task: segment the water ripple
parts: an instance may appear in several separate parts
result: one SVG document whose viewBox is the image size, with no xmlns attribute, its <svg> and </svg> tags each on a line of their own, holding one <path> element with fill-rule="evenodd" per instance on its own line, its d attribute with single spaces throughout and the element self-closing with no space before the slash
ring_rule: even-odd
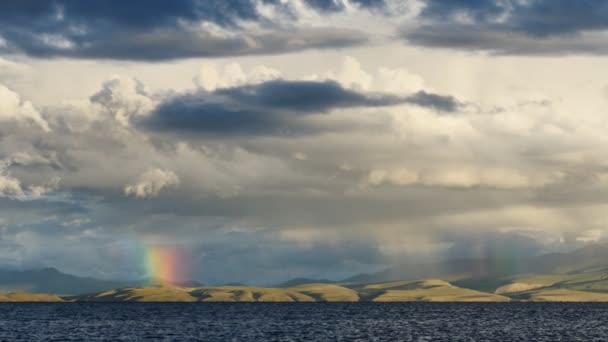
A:
<svg viewBox="0 0 608 342">
<path fill-rule="evenodd" d="M 574 303 L 361 303 L 136 303 L 60 303 L 56 304 L 4 303 L 0 305 L 0 341 L 206 341 L 438 341 L 602 341 L 608 336 L 608 304 Z"/>
</svg>

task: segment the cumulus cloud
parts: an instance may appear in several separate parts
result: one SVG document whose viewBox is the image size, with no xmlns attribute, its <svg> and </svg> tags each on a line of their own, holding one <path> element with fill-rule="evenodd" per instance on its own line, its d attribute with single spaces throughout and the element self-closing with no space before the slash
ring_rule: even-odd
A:
<svg viewBox="0 0 608 342">
<path fill-rule="evenodd" d="M 557 175 L 537 174 L 533 175 L 528 172 L 492 167 L 464 167 L 449 167 L 439 170 L 432 170 L 416 171 L 405 168 L 401 168 L 392 170 L 374 169 L 369 172 L 367 179 L 368 183 L 376 186 L 384 184 L 399 185 L 404 186 L 413 185 L 454 188 L 465 188 L 486 187 L 500 189 L 526 189 L 542 187 L 561 181 L 561 175 Z"/>
<path fill-rule="evenodd" d="M 116 76 L 103 83 L 102 89 L 90 97 L 91 102 L 101 105 L 107 110 L 108 114 L 124 126 L 128 126 L 132 117 L 145 114 L 152 110 L 155 104 L 154 100 L 149 96 L 143 84 L 136 79 Z"/>
<path fill-rule="evenodd" d="M 29 122 L 34 124 L 46 132 L 51 131 L 47 122 L 38 111 L 31 102 L 22 99 L 18 94 L 0 83 L 0 121 L 7 122 Z"/>
<path fill-rule="evenodd" d="M 0 195 L 5 196 L 9 196 L 22 197 L 25 193 L 21 186 L 21 183 L 16 179 L 12 177 L 4 175 L 0 175 Z"/>
<path fill-rule="evenodd" d="M 374 77 L 364 70 L 363 69 L 360 62 L 356 59 L 350 56 L 344 57 L 344 59 L 340 68 L 337 72 L 328 71 L 325 76 L 326 78 L 335 80 L 347 88 L 359 90 L 367 91 L 371 88 Z"/>
<path fill-rule="evenodd" d="M 173 171 L 155 168 L 154 169 L 150 169 L 140 175 L 136 183 L 127 185 L 124 189 L 125 195 L 131 195 L 140 198 L 159 196 L 160 191 L 168 187 L 173 187 L 178 185 L 180 181 L 177 175 Z"/>
<path fill-rule="evenodd" d="M 337 71 L 331 70 L 326 71 L 322 76 L 314 75 L 311 78 L 315 80 L 324 79 L 334 80 L 346 88 L 361 91 L 376 91 L 402 95 L 420 92 L 432 92 L 425 83 L 422 77 L 403 67 L 397 68 L 380 67 L 375 70 L 366 70 L 358 60 L 351 56 L 344 57 L 340 66 Z"/>
<path fill-rule="evenodd" d="M 15 154 L 15 155 L 0 162 L 0 197 L 5 197 L 14 198 L 20 200 L 37 199 L 56 189 L 59 183 L 60 179 L 59 177 L 53 177 L 50 181 L 45 184 L 32 184 L 28 186 L 23 185 L 19 179 L 9 175 L 8 168 L 14 165 L 31 165 L 37 162 L 34 158 L 26 154 Z"/>
<path fill-rule="evenodd" d="M 216 63 L 206 62 L 199 68 L 199 74 L 195 77 L 194 82 L 199 89 L 207 91 L 213 91 L 219 88 L 227 88 L 249 84 L 256 84 L 282 78 L 282 73 L 278 70 L 262 65 L 256 67 L 246 72 L 242 69 L 241 65 L 237 63 L 230 63 L 220 68 Z"/>
</svg>

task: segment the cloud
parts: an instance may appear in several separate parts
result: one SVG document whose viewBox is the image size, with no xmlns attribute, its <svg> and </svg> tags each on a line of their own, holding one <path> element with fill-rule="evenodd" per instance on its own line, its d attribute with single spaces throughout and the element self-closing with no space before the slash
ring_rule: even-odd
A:
<svg viewBox="0 0 608 342">
<path fill-rule="evenodd" d="M 500 232 L 457 234 L 448 234 L 444 237 L 450 246 L 445 252 L 446 257 L 451 258 L 473 258 L 485 260 L 508 259 L 514 259 L 535 256 L 541 254 L 545 249 L 542 243 L 539 239 L 527 235 L 522 232 L 512 231 L 514 232 Z"/>
<path fill-rule="evenodd" d="M 459 49 L 459 50 L 484 51 L 500 55 L 541 55 L 555 56 L 571 54 L 592 54 L 603 55 L 608 53 L 606 46 L 606 39 L 604 33 L 585 32 L 578 34 L 576 38 L 569 36 L 552 36 L 541 38 L 512 32 L 485 30 L 474 27 L 465 26 L 451 27 L 428 27 L 414 31 L 403 31 L 403 35 L 411 43 L 428 47 Z"/>
<path fill-rule="evenodd" d="M 420 91 L 408 97 L 406 102 L 423 107 L 427 107 L 440 112 L 453 112 L 457 111 L 461 104 L 452 96 L 447 96 L 434 94 L 423 91 Z"/>
<path fill-rule="evenodd" d="M 308 5 L 316 9 L 324 11 L 342 11 L 346 9 L 348 5 L 353 5 L 360 6 L 366 8 L 383 8 L 386 4 L 386 0 L 353 0 L 347 1 L 325 0 L 307 0 Z"/>
<path fill-rule="evenodd" d="M 236 63 L 230 63 L 220 67 L 216 63 L 206 62 L 201 65 L 199 70 L 199 74 L 194 78 L 194 82 L 199 89 L 207 91 L 213 91 L 219 88 L 226 88 L 245 85 L 246 84 L 256 84 L 272 80 L 280 79 L 282 75 L 281 71 L 262 65 L 258 66 L 246 72 L 242 68 L 240 64 Z"/>
<path fill-rule="evenodd" d="M 14 165 L 31 165 L 37 163 L 39 161 L 26 154 L 16 154 L 13 156 L 0 161 L 0 197 L 5 197 L 23 200 L 37 199 L 56 189 L 61 178 L 55 177 L 45 184 L 24 186 L 20 180 L 8 174 L 8 168 Z"/>
<path fill-rule="evenodd" d="M 117 76 L 104 82 L 101 90 L 90 97 L 90 101 L 100 105 L 106 109 L 108 114 L 123 125 L 128 126 L 131 117 L 142 115 L 152 110 L 155 105 L 154 101 L 148 94 L 143 84 L 136 79 Z"/>
<path fill-rule="evenodd" d="M 410 94 L 418 92 L 423 93 L 432 93 L 432 90 L 427 87 L 422 77 L 403 67 L 396 68 L 380 67 L 371 72 L 365 69 L 357 59 L 351 56 L 345 56 L 337 71 L 331 70 L 326 71 L 322 76 L 315 75 L 311 78 L 316 80 L 325 79 L 334 80 L 346 88 L 361 91 L 372 91 L 388 93 L 402 96 L 405 94 Z"/>
<path fill-rule="evenodd" d="M 521 1 L 511 0 L 490 2 L 474 0 L 451 1 L 447 0 L 426 0 L 426 6 L 421 13 L 422 18 L 440 21 L 461 22 L 465 23 L 469 22 L 481 24 L 487 27 L 518 32 L 531 36 L 541 37 L 574 33 L 578 33 L 582 31 L 599 30 L 608 28 L 608 4 L 600 1 L 584 0 L 574 2 L 567 0 L 541 0 Z"/>
<path fill-rule="evenodd" d="M 488 1 L 465 0 L 461 1 L 427 0 L 419 16 L 422 24 L 416 28 L 402 30 L 401 35 L 411 43 L 424 46 L 471 50 L 482 50 L 500 54 L 535 55 L 588 54 L 607 54 L 605 32 L 608 28 L 608 5 L 600 1 L 587 0 L 579 1 L 557 0 L 541 0 L 521 1 L 509 0 L 492 2 Z"/>
<path fill-rule="evenodd" d="M 0 196 L 9 196 L 22 197 L 25 193 L 21 186 L 20 181 L 15 178 L 8 176 L 4 175 L 0 175 Z"/>
<path fill-rule="evenodd" d="M 26 64 L 21 63 L 6 59 L 0 57 L 0 76 L 4 79 L 11 79 L 18 78 L 31 71 L 30 67 Z"/>
<path fill-rule="evenodd" d="M 82 43 L 71 42 L 67 45 L 54 45 L 44 41 L 34 45 L 30 42 L 26 41 L 18 45 L 14 44 L 15 52 L 23 52 L 33 57 L 44 58 L 62 57 L 77 58 L 155 61 L 202 57 L 217 57 L 277 54 L 314 49 L 328 49 L 342 48 L 367 43 L 367 38 L 362 33 L 352 30 L 332 29 L 328 28 L 292 29 L 262 33 L 230 32 L 224 32 L 221 36 L 202 29 L 194 28 L 184 30 L 168 29 L 153 31 L 108 34 Z M 28 43 L 33 45 L 24 45 Z"/>
<path fill-rule="evenodd" d="M 268 16 L 260 8 L 266 6 L 274 7 L 273 15 L 295 15 L 291 4 L 272 0 L 179 0 L 170 2 L 137 0 L 126 3 L 114 0 L 98 4 L 85 5 L 75 0 L 44 0 L 31 4 L 0 4 L 0 33 L 5 51 L 24 53 L 30 56 L 43 58 L 58 57 L 155 61 L 197 57 L 212 57 L 246 55 L 274 54 L 311 49 L 336 48 L 364 44 L 368 39 L 363 33 L 353 30 L 325 27 L 301 27 L 291 25 L 277 29 L 283 20 Z M 304 3 L 320 12 L 343 10 L 342 6 L 329 6 L 329 2 L 312 1 Z M 378 8 L 383 1 L 353 1 L 360 8 Z"/>
<path fill-rule="evenodd" d="M 24 100 L 16 93 L 0 83 L 0 122 L 20 122 L 33 123 L 46 132 L 50 131 L 48 123 L 41 115 L 33 105 L 31 102 Z"/>
<path fill-rule="evenodd" d="M 462 167 L 452 166 L 444 170 L 428 170 L 418 171 L 405 168 L 400 168 L 392 170 L 376 169 L 371 170 L 367 177 L 367 183 L 376 186 L 386 184 L 402 186 L 425 186 L 467 189 L 485 187 L 505 190 L 539 188 L 562 181 L 559 176 L 546 174 L 532 174 L 518 170 L 512 170 L 507 168 L 487 167 Z"/>
<path fill-rule="evenodd" d="M 309 68 L 297 74 L 287 65 L 252 67 L 259 61 L 206 63 L 197 74 L 196 88 L 184 91 L 167 82 L 143 85 L 151 76 L 134 71 L 141 79 L 113 76 L 80 98 L 33 106 L 50 127 L 47 133 L 31 119 L 8 119 L 0 131 L 0 158 L 12 164 L 1 173 L 5 196 L 0 198 L 0 263 L 31 267 L 43 264 L 79 274 L 116 278 L 133 277 L 142 270 L 129 253 L 121 253 L 120 242 L 148 240 L 187 245 L 198 252 L 196 279 L 219 283 L 227 281 L 280 281 L 293 276 L 341 278 L 382 267 L 386 263 L 440 256 L 437 251 L 447 250 L 447 257 L 461 257 L 479 244 L 481 253 L 509 240 L 487 233 L 520 229 L 531 233 L 539 247 L 518 238 L 507 246 L 522 245 L 526 254 L 545 247 L 544 239 L 558 240 L 568 234 L 575 234 L 562 248 L 570 248 L 578 237 L 590 241 L 579 229 L 605 231 L 606 194 L 605 119 L 597 115 L 605 105 L 602 79 L 590 85 L 594 72 L 572 71 L 573 82 L 550 82 L 565 92 L 538 95 L 527 90 L 538 87 L 537 79 L 525 78 L 520 82 L 513 70 L 527 71 L 524 61 L 489 74 L 474 67 L 450 70 L 474 75 L 482 88 L 467 78 L 450 77 L 445 87 L 443 70 L 430 66 L 436 74 L 425 81 L 414 63 L 406 69 L 394 66 L 365 69 L 354 59 L 345 58 L 344 68 L 336 59 L 323 64 L 317 78 L 308 78 Z M 482 98 L 488 104 L 472 114 L 430 95 L 444 91 Z M 36 186 L 51 188 L 54 177 L 62 177 L 54 190 L 36 198 Z M 559 79 L 548 65 L 537 70 Z M 132 63 L 122 64 L 115 69 L 129 73 Z M 190 87 L 191 75 L 180 81 Z M 324 70 L 332 62 L 339 63 L 331 70 Z M 156 73 L 159 66 L 143 66 Z M 168 125 L 145 126 L 156 121 Z M 572 88 L 569 83 L 586 85 Z"/>
<path fill-rule="evenodd" d="M 289 9 L 291 4 L 287 1 L 264 0 L 266 1 L 247 0 L 177 0 L 169 2 L 158 0 L 145 1 L 141 0 L 135 0 L 128 3 L 117 0 L 108 0 L 101 4 L 84 4 L 76 0 L 41 0 L 34 3 L 4 3 L 0 5 L 1 18 L 9 24 L 16 26 L 25 25 L 24 19 L 28 18 L 32 20 L 32 26 L 38 29 L 47 26 L 56 26 L 63 27 L 69 24 L 85 24 L 89 22 L 96 22 L 124 27 L 134 27 L 151 28 L 167 24 L 174 24 L 180 21 L 195 22 L 205 20 L 224 26 L 231 26 L 238 25 L 240 20 L 259 20 L 263 15 L 259 10 L 259 5 L 273 5 Z M 332 0 L 303 0 L 304 4 L 320 11 L 331 10 L 346 10 L 345 2 Z M 381 7 L 385 5 L 385 0 L 350 0 L 348 4 L 353 4 L 364 8 Z"/>
<path fill-rule="evenodd" d="M 277 134 L 285 131 L 308 134 L 312 133 L 313 128 L 302 121 L 306 116 L 325 113 L 338 109 L 380 107 L 404 104 L 410 104 L 448 112 L 456 111 L 459 105 L 453 97 L 430 94 L 423 91 L 407 96 L 401 96 L 381 94 L 367 94 L 344 88 L 334 81 L 295 81 L 278 79 L 256 84 L 217 89 L 212 92 L 201 91 L 196 93 L 176 96 L 162 103 L 149 115 L 138 121 L 140 126 L 156 131 L 177 131 L 195 133 L 256 135 L 263 134 Z"/>
<path fill-rule="evenodd" d="M 156 168 L 145 171 L 139 178 L 136 183 L 128 185 L 124 188 L 125 195 L 131 195 L 139 198 L 154 197 L 159 195 L 160 191 L 164 189 L 164 188 L 176 186 L 180 183 L 178 176 L 173 171 Z"/>
<path fill-rule="evenodd" d="M 329 81 L 320 82 L 314 81 L 296 81 L 274 80 L 254 85 L 247 85 L 240 87 L 227 88 L 217 90 L 214 94 L 227 97 L 237 102 L 253 107 L 271 108 L 302 113 L 311 113 L 326 112 L 336 108 L 369 107 L 384 106 L 398 104 L 405 100 L 396 97 L 381 95 L 369 95 L 346 89 L 335 82 Z"/>
</svg>

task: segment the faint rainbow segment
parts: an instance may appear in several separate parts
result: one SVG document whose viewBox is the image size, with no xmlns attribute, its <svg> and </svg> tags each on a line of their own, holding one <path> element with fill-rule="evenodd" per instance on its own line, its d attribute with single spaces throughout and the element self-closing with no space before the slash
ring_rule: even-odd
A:
<svg viewBox="0 0 608 342">
<path fill-rule="evenodd" d="M 192 273 L 191 254 L 187 249 L 173 246 L 146 246 L 145 258 L 146 273 L 151 282 L 155 284 L 161 284 L 174 285 L 192 280 Z"/>
</svg>

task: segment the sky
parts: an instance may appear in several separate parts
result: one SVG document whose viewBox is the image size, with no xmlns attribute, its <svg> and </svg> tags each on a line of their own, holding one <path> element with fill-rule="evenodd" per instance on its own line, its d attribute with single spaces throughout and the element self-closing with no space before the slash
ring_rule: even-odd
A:
<svg viewBox="0 0 608 342">
<path fill-rule="evenodd" d="M 147 276 L 141 258 L 147 248 L 169 248 L 189 257 L 187 277 L 207 284 L 235 283 L 272 284 L 295 277 L 339 279 L 399 264 L 458 258 L 514 258 L 570 250 L 607 238 L 608 182 L 608 2 L 589 0 L 134 0 L 128 1 L 28 0 L 0 2 L 0 267 L 23 269 L 55 267 L 67 273 L 109 279 L 137 279 Z"/>
</svg>

